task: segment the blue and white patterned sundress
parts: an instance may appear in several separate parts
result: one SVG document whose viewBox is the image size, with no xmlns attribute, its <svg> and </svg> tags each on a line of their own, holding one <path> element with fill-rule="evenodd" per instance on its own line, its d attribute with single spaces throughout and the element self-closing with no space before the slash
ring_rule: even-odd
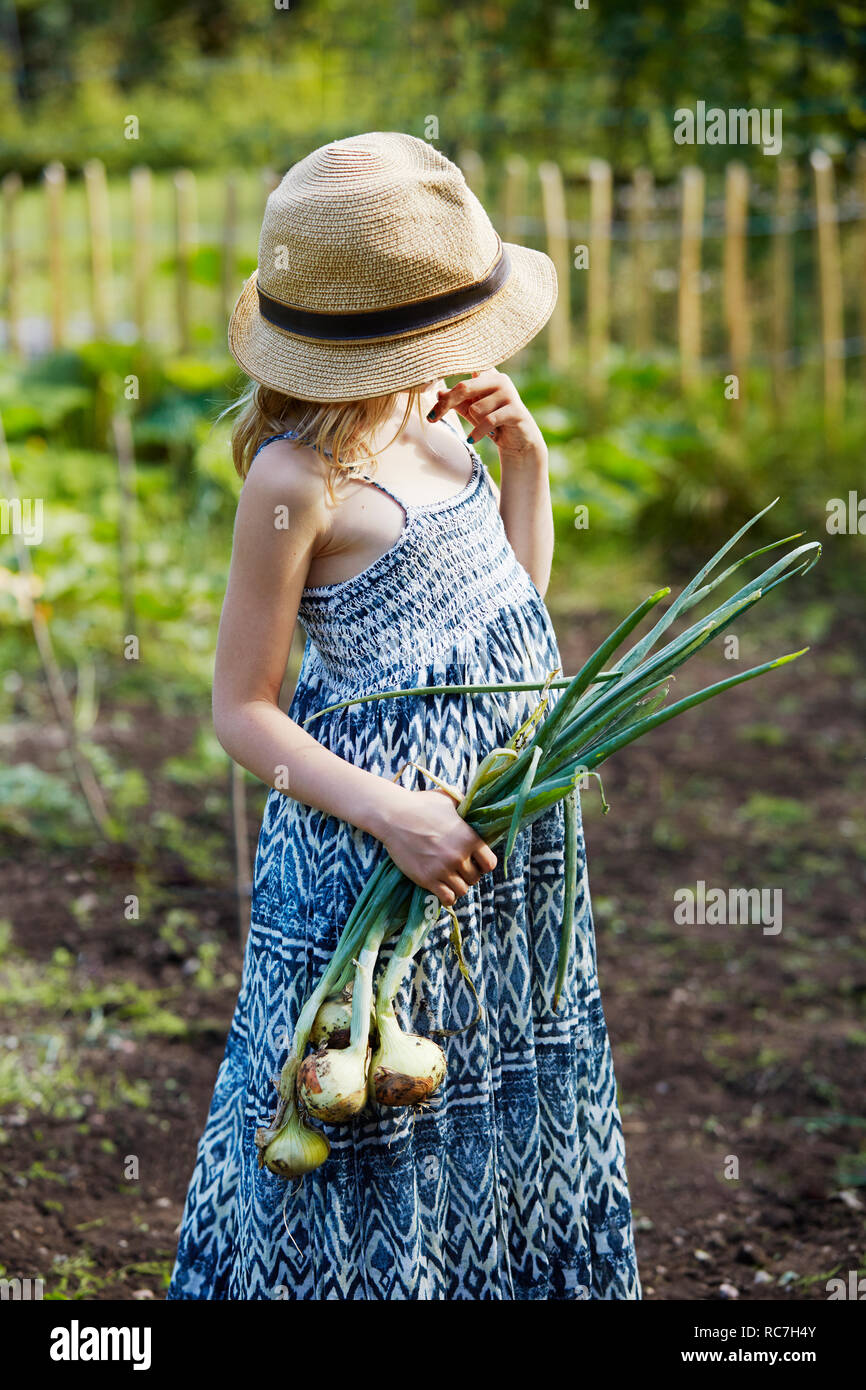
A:
<svg viewBox="0 0 866 1390">
<path fill-rule="evenodd" d="M 466 963 L 483 1007 L 482 1021 L 445 1039 L 447 1078 L 428 1106 L 365 1112 L 350 1124 L 326 1126 L 332 1154 L 318 1170 L 293 1185 L 258 1167 L 254 1135 L 276 1109 L 274 1084 L 286 1055 L 286 1035 L 336 944 L 342 924 L 385 847 L 350 823 L 304 805 L 273 789 L 267 799 L 255 862 L 251 922 L 240 991 L 185 1205 L 169 1299 L 559 1300 L 641 1298 L 613 1064 L 600 995 L 581 823 L 578 816 L 578 887 L 570 981 L 555 1015 L 551 1003 L 563 906 L 564 814 L 559 804 L 519 834 L 505 873 L 501 862 L 457 903 Z M 353 579 L 303 590 L 299 616 L 307 637 L 299 679 L 288 712 L 299 723 L 324 706 L 367 692 L 430 685 L 542 680 L 561 663 L 552 623 L 540 594 L 507 539 L 487 469 L 471 445 L 472 477 L 461 493 L 431 504 L 407 504 L 370 479 L 404 509 L 404 529 L 396 544 Z M 480 696 L 403 697 L 360 704 L 325 715 L 308 726 L 317 740 L 348 761 L 390 779 L 412 759 L 462 789 L 487 751 L 505 742 L 538 702 L 537 693 L 514 692 Z M 460 1029 L 474 1018 L 477 1006 L 449 943 L 450 919 L 442 912 L 398 997 L 398 1017 L 414 1032 Z M 411 767 L 403 775 L 404 785 L 433 786 Z"/>
</svg>

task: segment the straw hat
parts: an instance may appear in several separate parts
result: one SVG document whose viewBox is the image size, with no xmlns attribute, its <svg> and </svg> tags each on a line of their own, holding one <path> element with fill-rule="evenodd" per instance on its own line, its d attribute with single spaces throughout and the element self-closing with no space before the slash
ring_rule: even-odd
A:
<svg viewBox="0 0 866 1390">
<path fill-rule="evenodd" d="M 375 132 L 331 142 L 295 164 L 268 198 L 259 245 L 258 268 L 244 286 L 229 324 L 229 348 L 251 378 L 301 399 L 326 401 L 367 398 L 503 362 L 528 343 L 547 321 L 556 301 L 557 285 L 553 263 L 544 253 L 501 241 L 458 167 L 425 141 L 400 132 Z"/>
</svg>

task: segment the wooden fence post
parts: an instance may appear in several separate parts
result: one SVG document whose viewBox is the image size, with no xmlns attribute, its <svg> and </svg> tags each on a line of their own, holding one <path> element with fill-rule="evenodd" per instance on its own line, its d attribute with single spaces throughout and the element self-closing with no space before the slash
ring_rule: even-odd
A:
<svg viewBox="0 0 866 1390">
<path fill-rule="evenodd" d="M 650 349 L 652 338 L 652 288 L 651 279 L 654 259 L 649 240 L 649 223 L 653 208 L 654 180 L 651 171 L 640 167 L 634 171 L 632 182 L 632 198 L 630 222 L 630 231 L 632 247 L 631 262 L 631 293 L 633 312 L 633 345 L 638 352 L 645 353 Z"/>
<path fill-rule="evenodd" d="M 794 229 L 797 192 L 797 166 L 792 160 L 781 160 L 777 167 L 777 187 L 774 212 L 771 277 L 771 330 L 772 372 L 774 407 L 779 417 L 784 408 L 789 378 L 788 356 L 790 329 L 793 262 L 791 237 Z"/>
<path fill-rule="evenodd" d="M 66 175 L 64 166 L 58 161 L 52 161 L 44 170 L 43 177 L 47 208 L 48 255 L 51 302 L 51 346 L 56 350 L 63 346 L 66 323 L 65 290 L 65 266 L 63 224 L 63 206 Z"/>
<path fill-rule="evenodd" d="M 135 631 L 135 556 L 134 533 L 136 489 L 135 474 L 135 458 L 131 423 L 128 413 L 117 408 L 112 414 L 111 424 L 118 471 L 118 564 L 123 614 L 124 638 Z"/>
<path fill-rule="evenodd" d="M 221 331 L 225 331 L 239 291 L 236 281 L 236 259 L 238 208 L 238 182 L 235 174 L 228 174 L 225 186 L 225 205 L 222 244 L 221 285 L 221 310 L 222 316 Z"/>
<path fill-rule="evenodd" d="M 689 391 L 696 383 L 700 375 L 701 323 L 700 282 L 704 199 L 704 173 L 696 165 L 683 169 L 681 186 L 682 192 L 681 237 L 679 272 L 678 325 L 681 382 L 684 389 Z"/>
<path fill-rule="evenodd" d="M 571 257 L 563 180 L 559 165 L 551 161 L 544 161 L 539 165 L 538 172 L 541 185 L 544 220 L 546 229 L 547 251 L 555 266 L 559 287 L 558 298 L 548 325 L 548 355 L 550 366 L 556 370 L 562 370 L 568 366 L 570 342 L 570 309 Z"/>
<path fill-rule="evenodd" d="M 133 245 L 132 250 L 133 308 L 139 339 L 144 342 L 147 338 L 151 261 L 151 220 L 152 178 L 150 169 L 145 166 L 138 166 L 131 171 L 131 192 Z"/>
<path fill-rule="evenodd" d="M 824 371 L 825 420 L 828 430 L 832 430 L 839 420 L 844 400 L 844 337 L 842 283 L 839 237 L 832 162 L 826 152 L 816 149 L 810 156 L 815 182 L 823 359 Z"/>
<path fill-rule="evenodd" d="M 262 171 L 261 178 L 265 202 L 269 196 L 279 185 L 281 181 L 281 176 L 271 167 L 266 167 Z"/>
<path fill-rule="evenodd" d="M 587 314 L 588 318 L 589 382 L 591 393 L 596 398 L 603 394 L 609 343 L 610 319 L 610 245 L 612 210 L 612 180 L 610 165 L 605 160 L 591 159 L 588 170 L 590 202 L 590 245 Z"/>
<path fill-rule="evenodd" d="M 855 182 L 859 211 L 856 276 L 858 299 L 858 332 L 860 339 L 860 363 L 862 375 L 866 384 L 866 142 L 860 142 L 856 148 Z"/>
<path fill-rule="evenodd" d="M 176 306 L 179 349 L 184 354 L 190 351 L 192 338 L 190 313 L 191 286 L 190 282 L 192 257 L 195 249 L 196 233 L 195 178 L 191 171 L 182 168 L 174 174 L 176 229 Z"/>
<path fill-rule="evenodd" d="M 483 161 L 479 153 L 473 149 L 464 148 L 459 151 L 456 161 L 462 172 L 468 186 L 480 201 L 484 202 L 485 198 L 486 175 Z"/>
<path fill-rule="evenodd" d="M 505 160 L 502 197 L 500 206 L 502 235 L 504 240 L 519 243 L 524 236 L 523 218 L 527 215 L 528 167 L 527 161 L 521 154 L 511 154 Z M 518 366 L 525 358 L 526 348 L 512 355 L 510 361 L 513 366 Z"/>
<path fill-rule="evenodd" d="M 98 159 L 90 159 L 84 166 L 84 175 L 90 237 L 91 292 L 93 333 L 96 338 L 103 338 L 109 335 L 111 318 L 112 288 L 112 265 L 109 197 L 104 164 Z"/>
<path fill-rule="evenodd" d="M 518 242 L 523 234 L 521 219 L 525 212 L 528 177 L 528 168 L 526 159 L 520 155 L 510 155 L 505 162 L 502 208 L 502 227 L 505 240 Z"/>
<path fill-rule="evenodd" d="M 725 231 L 723 261 L 724 281 L 724 308 L 731 370 L 737 378 L 736 417 L 740 416 L 743 402 L 744 378 L 750 343 L 747 284 L 747 227 L 749 188 L 747 169 L 741 162 L 731 162 L 726 166 L 725 189 Z"/>
<path fill-rule="evenodd" d="M 5 311 L 7 328 L 6 346 L 9 352 L 16 355 L 20 354 L 22 348 L 19 323 L 21 266 L 18 243 L 16 221 L 17 201 L 21 191 L 22 183 L 20 175 L 13 171 L 6 174 L 2 181 L 3 225 L 3 266 L 6 289 Z"/>
</svg>

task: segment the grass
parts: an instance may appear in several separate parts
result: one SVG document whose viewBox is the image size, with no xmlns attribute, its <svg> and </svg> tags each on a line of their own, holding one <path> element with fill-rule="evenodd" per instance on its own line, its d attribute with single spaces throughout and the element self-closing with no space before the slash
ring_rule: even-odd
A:
<svg viewBox="0 0 866 1390">
<path fill-rule="evenodd" d="M 163 1290 L 168 1286 L 174 1258 L 169 1257 L 127 1264 L 105 1274 L 98 1273 L 91 1253 L 86 1248 L 77 1254 L 57 1256 L 47 1272 L 37 1277 L 42 1278 L 44 1287 L 43 1300 L 70 1301 L 91 1301 L 103 1291 L 119 1284 L 127 1286 L 136 1279 L 156 1279 Z"/>
<path fill-rule="evenodd" d="M 142 1109 L 149 1106 L 151 1099 L 150 1086 L 145 1080 L 128 1077 L 116 1069 L 108 1077 L 83 1064 L 81 1052 L 74 1038 L 54 1033 L 47 1036 L 36 1034 L 19 1037 L 15 1050 L 0 1056 L 0 1108 L 8 1107 L 37 1113 L 48 1118 L 61 1120 L 82 1118 L 94 1105 L 103 1113 L 131 1106 Z"/>
<path fill-rule="evenodd" d="M 7 1032 L 0 1042 L 0 1106 L 34 1111 L 56 1119 L 80 1119 L 94 1106 L 102 1112 L 129 1106 L 144 1109 L 151 1104 L 151 1084 L 146 1079 L 128 1076 L 115 1062 L 130 1046 L 153 1038 L 188 1039 L 214 1026 L 207 1018 L 181 1016 L 170 1005 L 189 998 L 190 988 L 203 995 L 236 980 L 216 971 L 220 945 L 213 940 L 186 941 L 179 930 L 196 920 L 189 914 L 167 918 L 166 935 L 174 950 L 185 954 L 194 965 L 188 984 L 148 989 L 127 978 L 117 978 L 98 983 L 88 978 L 67 949 L 58 947 L 46 963 L 10 945 L 8 930 L 0 970 L 0 1003 Z"/>
</svg>

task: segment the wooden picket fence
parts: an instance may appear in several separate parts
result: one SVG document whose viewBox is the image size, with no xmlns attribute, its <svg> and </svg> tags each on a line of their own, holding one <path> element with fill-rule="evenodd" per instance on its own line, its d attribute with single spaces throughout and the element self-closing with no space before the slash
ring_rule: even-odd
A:
<svg viewBox="0 0 866 1390">
<path fill-rule="evenodd" d="M 598 402 L 604 398 L 613 348 L 621 347 L 639 355 L 674 354 L 684 393 L 714 374 L 721 381 L 736 377 L 740 399 L 747 395 L 749 370 L 757 366 L 770 373 L 776 407 L 783 410 L 795 369 L 805 362 L 820 361 L 826 416 L 831 425 L 841 418 L 846 397 L 846 359 L 857 358 L 866 372 L 866 144 L 840 199 L 833 162 L 824 151 L 814 150 L 805 168 L 785 159 L 774 160 L 775 189 L 753 182 L 742 162 L 727 165 L 720 195 L 709 201 L 706 176 L 698 166 L 686 167 L 676 186 L 657 186 L 651 171 L 642 168 L 616 188 L 609 164 L 593 159 L 579 178 L 566 178 L 557 162 L 545 161 L 532 172 L 523 157 L 513 155 L 492 178 L 477 153 L 465 149 L 457 156 L 469 184 L 488 207 L 504 238 L 544 247 L 556 266 L 562 292 L 545 333 L 546 357 L 557 372 L 580 364 L 587 391 Z M 125 271 L 118 275 L 114 266 L 110 187 L 103 164 L 93 159 L 83 169 L 89 292 L 88 334 L 95 339 L 117 336 L 119 301 L 123 300 L 126 336 L 167 341 L 185 354 L 193 349 L 202 313 L 195 268 L 200 239 L 196 175 L 181 169 L 170 178 L 173 221 L 169 239 L 173 307 L 154 323 L 154 277 L 167 274 L 155 255 L 154 175 L 144 166 L 132 171 L 127 188 Z M 7 351 L 29 354 L 24 308 L 34 253 L 49 286 L 45 347 L 59 349 L 70 342 L 69 300 L 70 266 L 66 170 L 56 161 L 43 171 L 43 245 L 35 254 L 19 228 L 19 207 L 26 194 L 16 172 L 2 179 L 3 332 Z M 240 226 L 241 173 L 224 175 L 216 233 L 210 229 L 220 262 L 218 284 L 212 285 L 208 310 L 214 337 L 222 335 L 239 286 L 238 255 L 255 250 L 255 224 L 278 175 L 268 169 L 258 178 L 256 206 Z M 800 301 L 804 276 L 798 253 L 812 287 L 804 347 L 795 345 L 794 326 L 803 320 Z M 850 283 L 847 337 L 845 277 Z"/>
</svg>

